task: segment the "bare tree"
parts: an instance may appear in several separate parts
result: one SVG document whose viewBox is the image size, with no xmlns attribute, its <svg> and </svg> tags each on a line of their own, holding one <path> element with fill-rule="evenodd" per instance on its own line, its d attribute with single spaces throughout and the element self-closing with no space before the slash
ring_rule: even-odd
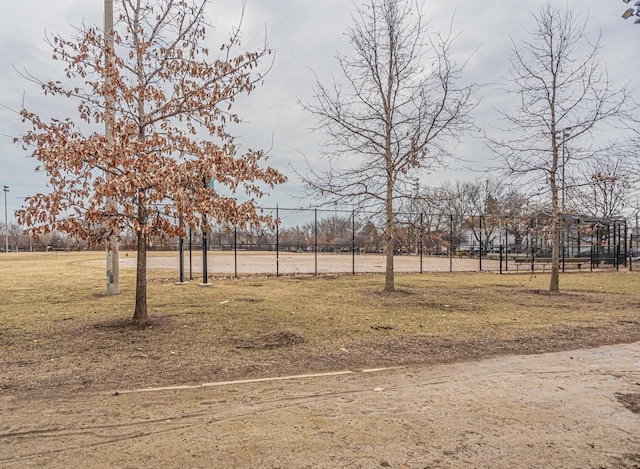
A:
<svg viewBox="0 0 640 469">
<path fill-rule="evenodd" d="M 528 231 L 532 211 L 536 211 L 532 207 L 532 202 L 530 196 L 522 192 L 516 187 L 510 187 L 503 196 L 500 203 L 500 212 L 504 220 L 505 230 L 513 236 L 514 241 L 512 246 L 506 245 L 507 251 L 511 248 L 516 250 L 522 246 L 522 242 Z"/>
<path fill-rule="evenodd" d="M 495 179 L 487 178 L 488 179 L 474 181 L 465 183 L 466 190 L 464 191 L 469 200 L 471 211 L 468 215 L 474 215 L 467 219 L 467 224 L 471 230 L 474 237 L 479 242 L 481 255 L 484 247 L 485 252 L 489 245 L 495 241 L 502 223 L 503 218 L 501 213 L 501 200 L 503 196 L 504 189 L 504 185 Z"/>
<path fill-rule="evenodd" d="M 632 193 L 632 173 L 626 161 L 617 155 L 605 154 L 604 156 L 585 162 L 575 176 L 575 181 L 567 188 L 568 196 L 568 206 L 574 211 L 595 217 L 612 217 L 621 214 L 624 208 L 631 202 L 630 197 Z"/>
<path fill-rule="evenodd" d="M 280 229 L 279 238 L 280 245 L 283 250 L 293 250 L 297 251 L 306 250 L 311 246 L 313 246 L 313 229 L 306 224 L 301 226 L 297 225 L 294 227 L 286 227 Z"/>
<path fill-rule="evenodd" d="M 463 228 L 468 216 L 473 213 L 472 205 L 469 195 L 469 184 L 457 180 L 453 183 L 447 180 L 439 187 L 425 192 L 423 197 L 427 204 L 427 212 L 429 215 L 431 226 L 443 237 L 449 240 L 449 250 L 452 252 L 459 248 L 462 241 Z"/>
<path fill-rule="evenodd" d="M 394 202 L 411 191 L 411 183 L 421 169 L 436 167 L 445 163 L 452 143 L 471 125 L 468 113 L 473 106 L 471 99 L 472 86 L 458 86 L 462 68 L 452 58 L 450 49 L 454 38 L 450 31 L 446 36 L 429 34 L 419 5 L 410 0 L 372 0 L 352 13 L 353 25 L 346 34 L 353 48 L 351 56 L 336 56 L 343 80 L 326 87 L 318 78 L 314 87 L 315 104 L 302 104 L 319 120 L 319 128 L 328 138 L 325 154 L 329 161 L 329 170 L 322 172 L 309 168 L 309 173 L 302 177 L 313 194 L 320 194 L 331 202 L 346 201 L 364 208 L 374 208 L 385 212 L 386 271 L 385 291 L 394 291 L 393 245 L 395 225 Z"/>
<path fill-rule="evenodd" d="M 362 252 L 380 252 L 380 247 L 384 241 L 382 236 L 375 223 L 369 218 L 363 225 L 361 230 L 357 234 L 357 243 L 361 246 Z"/>
<path fill-rule="evenodd" d="M 257 68 L 271 52 L 268 48 L 234 54 L 239 39 L 234 33 L 228 42 L 217 48 L 217 57 L 212 57 L 206 42 L 205 0 L 120 0 L 118 8 L 112 49 L 99 28 L 83 25 L 71 39 L 55 36 L 51 41 L 54 58 L 65 64 L 66 81 L 39 82 L 46 94 L 77 99 L 79 118 L 46 121 L 36 114 L 23 109 L 21 117 L 33 127 L 20 141 L 32 151 L 48 174 L 50 192 L 29 197 L 26 208 L 17 212 L 19 221 L 37 233 L 46 233 L 53 229 L 73 233 L 96 244 L 104 244 L 111 233 L 130 230 L 136 235 L 137 253 L 136 301 L 133 322 L 140 323 L 147 319 L 146 254 L 148 241 L 158 235 L 172 236 L 200 226 L 205 232 L 209 222 L 225 220 L 237 225 L 258 224 L 271 218 L 259 215 L 254 198 L 262 195 L 263 189 L 284 181 L 283 176 L 274 169 L 261 167 L 264 152 L 251 150 L 240 155 L 228 125 L 241 122 L 239 116 L 230 110 L 238 95 L 250 93 L 263 78 Z M 115 111 L 113 144 L 93 129 L 108 117 L 105 101 L 112 102 Z M 224 196 L 209 183 L 212 179 L 219 186 L 249 194 L 248 202 L 240 203 L 232 196 Z M 109 197 L 116 203 L 104 204 Z"/>
<path fill-rule="evenodd" d="M 2 240 L 2 244 L 0 248 L 3 252 L 5 247 L 4 243 L 6 234 L 8 241 L 8 247 L 9 251 L 14 251 L 18 252 L 23 246 L 20 245 L 22 240 L 24 241 L 23 231 L 18 224 L 9 223 L 7 226 L 3 220 L 0 224 L 0 235 Z"/>
<path fill-rule="evenodd" d="M 317 223 L 317 230 L 319 243 L 323 245 L 322 250 L 341 250 L 350 247 L 352 243 L 352 220 L 351 216 L 346 216 L 335 214 L 321 218 Z"/>
<path fill-rule="evenodd" d="M 489 146 L 501 159 L 510 172 L 517 176 L 530 176 L 529 182 L 539 181 L 543 183 L 550 198 L 552 243 L 552 264 L 550 292 L 558 293 L 560 289 L 559 280 L 560 216 L 559 195 L 566 182 L 561 177 L 569 160 L 568 153 L 563 155 L 562 149 L 569 144 L 589 135 L 600 123 L 625 113 L 626 88 L 613 88 L 604 66 L 598 60 L 599 41 L 590 42 L 586 34 L 586 19 L 574 15 L 571 10 L 563 11 L 545 4 L 533 18 L 536 26 L 530 33 L 530 40 L 513 45 L 513 55 L 506 91 L 515 95 L 518 101 L 516 111 L 501 111 L 507 124 L 502 130 L 508 135 L 503 138 L 491 138 Z"/>
</svg>

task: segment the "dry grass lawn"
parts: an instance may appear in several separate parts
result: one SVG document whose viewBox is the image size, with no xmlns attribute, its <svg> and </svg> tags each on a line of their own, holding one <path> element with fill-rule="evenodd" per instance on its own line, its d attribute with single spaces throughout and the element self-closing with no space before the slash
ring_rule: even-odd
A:
<svg viewBox="0 0 640 469">
<path fill-rule="evenodd" d="M 636 272 L 570 273 L 561 276 L 562 295 L 547 294 L 548 274 L 402 274 L 397 277 L 397 293 L 382 294 L 382 275 L 221 279 L 213 279 L 211 288 L 198 287 L 199 280 L 178 287 L 172 271 L 149 271 L 149 323 L 142 328 L 130 325 L 134 302 L 134 270 L 121 270 L 122 295 L 105 297 L 104 269 L 89 262 L 104 259 L 103 253 L 87 253 L 45 253 L 0 255 L 0 392 L 38 395 L 87 390 L 112 390 L 244 378 L 398 365 L 458 361 L 503 354 L 540 352 L 640 340 L 640 274 Z"/>
</svg>

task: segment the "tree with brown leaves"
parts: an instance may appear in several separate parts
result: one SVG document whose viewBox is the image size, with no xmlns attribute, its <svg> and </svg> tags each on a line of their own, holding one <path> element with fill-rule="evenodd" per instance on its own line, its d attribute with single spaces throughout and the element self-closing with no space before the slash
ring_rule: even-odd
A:
<svg viewBox="0 0 640 469">
<path fill-rule="evenodd" d="M 284 182 L 284 176 L 271 167 L 261 167 L 265 156 L 261 150 L 252 150 L 240 155 L 228 126 L 240 123 L 240 117 L 231 110 L 237 96 L 251 93 L 262 79 L 259 67 L 272 52 L 269 48 L 233 54 L 239 43 L 237 35 L 232 35 L 228 43 L 221 45 L 215 58 L 206 45 L 207 29 L 204 13 L 205 1 L 169 0 L 161 2 L 146 0 L 123 0 L 117 3 L 115 25 L 112 33 L 113 51 L 100 28 L 83 25 L 71 39 L 55 36 L 50 40 L 54 59 L 65 63 L 66 81 L 39 82 L 46 94 L 78 100 L 78 119 L 67 118 L 46 120 L 24 108 L 20 115 L 33 128 L 17 141 L 32 151 L 48 175 L 50 192 L 37 194 L 27 199 L 26 207 L 16 213 L 20 222 L 37 234 L 57 230 L 73 233 L 95 245 L 105 245 L 110 234 L 132 229 L 137 235 L 137 273 L 134 324 L 147 320 L 146 255 L 148 241 L 159 232 L 169 236 L 184 234 L 187 227 L 206 228 L 208 223 L 225 220 L 238 225 L 270 223 L 273 219 L 260 214 L 254 199 L 263 195 L 264 188 Z M 115 111 L 112 142 L 95 128 L 107 119 L 107 102 L 112 102 Z M 241 203 L 233 196 L 224 196 L 219 187 L 246 193 L 248 200 Z M 104 60 L 111 54 L 114 60 Z"/>
</svg>

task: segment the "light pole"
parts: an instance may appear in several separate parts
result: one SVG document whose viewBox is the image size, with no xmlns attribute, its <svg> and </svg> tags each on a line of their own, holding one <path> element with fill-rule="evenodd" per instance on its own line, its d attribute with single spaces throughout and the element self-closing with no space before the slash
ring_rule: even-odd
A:
<svg viewBox="0 0 640 469">
<path fill-rule="evenodd" d="M 571 127 L 567 127 L 562 130 L 562 205 L 563 217 L 565 216 L 566 210 L 565 202 L 566 198 L 566 181 L 565 177 L 566 157 L 566 141 L 569 136 L 572 129 Z"/>
<path fill-rule="evenodd" d="M 562 230 L 563 236 L 562 235 L 563 258 L 565 249 L 566 239 L 566 180 L 565 176 L 566 160 L 566 142 L 570 135 L 572 127 L 566 127 L 556 132 L 562 132 L 562 150 L 561 173 L 562 184 L 561 189 L 561 198 L 562 225 Z"/>
<path fill-rule="evenodd" d="M 6 186 L 3 186 L 4 195 L 5 227 L 5 253 L 9 253 L 9 245 L 8 236 L 9 230 L 8 221 L 7 200 L 7 194 L 9 191 L 9 187 L 5 185 Z"/>
<path fill-rule="evenodd" d="M 636 2 L 633 8 L 629 8 L 623 13 L 622 18 L 627 19 L 633 16 L 637 16 L 634 22 L 635 24 L 639 24 L 640 22 L 640 7 L 638 3 L 639 2 Z M 628 4 L 631 0 L 623 0 L 623 2 Z"/>
<path fill-rule="evenodd" d="M 568 242 L 566 216 L 566 179 L 565 175 L 566 161 L 566 140 L 571 130 L 571 127 L 567 127 L 562 130 L 562 134 L 563 138 L 562 143 L 562 198 L 563 224 L 563 273 L 564 271 L 564 265 L 565 251 L 568 250 Z"/>
<path fill-rule="evenodd" d="M 636 211 L 635 217 L 636 233 L 636 239 L 635 237 L 636 245 L 636 255 L 639 259 L 640 258 L 639 239 L 638 239 L 640 235 L 639 222 L 639 211 Z"/>
<path fill-rule="evenodd" d="M 104 30 L 105 52 L 105 86 L 106 90 L 105 101 L 105 133 L 106 147 L 109 152 L 113 149 L 113 125 L 115 118 L 115 112 L 114 99 L 112 87 L 112 71 L 114 60 L 113 17 L 113 0 L 104 0 Z M 119 270 L 119 252 L 118 237 L 114 227 L 107 241 L 106 266 L 107 295 L 115 295 L 120 293 Z M 106 202 L 106 207 L 108 212 L 115 212 L 116 206 L 113 197 L 108 196 Z M 110 168 L 107 169 L 106 180 L 110 181 L 112 177 L 110 172 Z"/>
</svg>

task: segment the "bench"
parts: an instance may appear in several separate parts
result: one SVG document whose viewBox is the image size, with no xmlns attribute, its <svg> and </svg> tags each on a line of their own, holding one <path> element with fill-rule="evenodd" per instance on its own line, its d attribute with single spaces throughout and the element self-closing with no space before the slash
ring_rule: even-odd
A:
<svg viewBox="0 0 640 469">
<path fill-rule="evenodd" d="M 559 264 L 561 270 L 564 262 L 565 268 L 572 266 L 574 266 L 581 271 L 582 265 L 589 262 L 589 259 L 581 258 L 565 258 L 563 262 L 561 258 Z M 530 270 L 532 262 L 532 258 L 525 258 L 520 257 L 512 259 L 516 266 L 516 272 L 522 266 Z M 533 263 L 535 271 L 536 266 L 542 266 L 542 271 L 545 272 L 547 266 L 551 267 L 552 263 L 552 258 L 534 258 Z"/>
</svg>

